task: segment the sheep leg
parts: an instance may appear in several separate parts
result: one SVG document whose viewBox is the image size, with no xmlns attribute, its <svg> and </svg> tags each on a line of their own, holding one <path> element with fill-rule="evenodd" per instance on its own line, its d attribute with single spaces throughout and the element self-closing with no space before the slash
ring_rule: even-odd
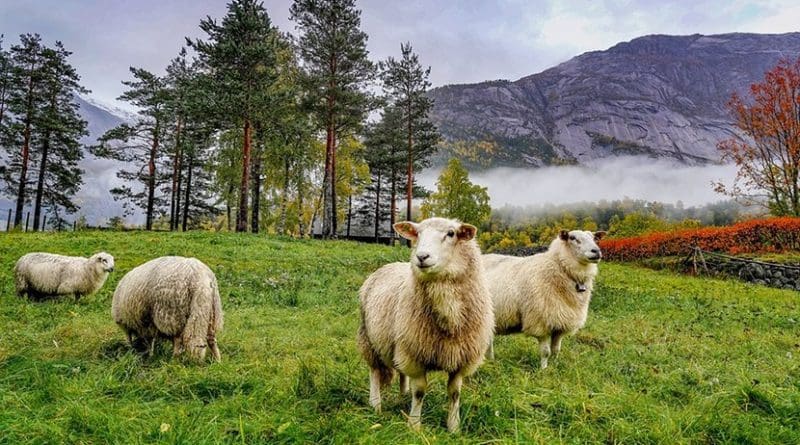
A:
<svg viewBox="0 0 800 445">
<path fill-rule="evenodd" d="M 413 430 L 418 431 L 421 429 L 421 413 L 423 401 L 427 387 L 427 381 L 426 376 L 424 373 L 416 377 L 410 377 L 410 383 L 412 394 L 412 403 L 409 418 L 409 425 Z"/>
<path fill-rule="evenodd" d="M 399 389 L 401 394 L 407 394 L 409 391 L 409 383 L 408 376 L 402 373 L 399 373 Z"/>
<path fill-rule="evenodd" d="M 485 355 L 485 358 L 489 360 L 494 360 L 494 350 L 493 345 L 494 339 L 492 336 L 492 339 L 491 339 Z"/>
<path fill-rule="evenodd" d="M 381 413 L 381 373 L 380 369 L 372 368 L 370 374 L 370 392 L 369 401 L 371 406 L 375 409 L 376 413 Z"/>
<path fill-rule="evenodd" d="M 180 336 L 176 336 L 172 338 L 173 342 L 173 357 L 177 357 L 179 355 L 183 352 L 183 344 L 182 339 Z"/>
<path fill-rule="evenodd" d="M 209 336 L 207 340 L 212 353 L 212 356 L 217 363 L 221 362 L 221 355 L 219 349 L 217 345 L 216 337 L 214 336 Z"/>
<path fill-rule="evenodd" d="M 551 332 L 551 355 L 554 360 L 559 353 L 561 348 L 561 342 L 565 332 L 558 330 Z"/>
<path fill-rule="evenodd" d="M 460 395 L 463 379 L 460 373 L 454 373 L 449 375 L 448 388 L 449 406 L 447 424 L 448 431 L 451 433 L 458 433 L 460 430 Z"/>
<path fill-rule="evenodd" d="M 156 337 L 152 337 L 149 342 L 149 345 L 147 349 L 147 355 L 150 357 L 152 357 L 154 353 L 154 349 L 156 340 Z"/>
<path fill-rule="evenodd" d="M 541 369 L 547 368 L 548 364 L 548 360 L 551 354 L 551 348 L 550 350 L 551 341 L 550 336 L 546 336 L 539 339 L 539 343 L 540 365 Z"/>
</svg>

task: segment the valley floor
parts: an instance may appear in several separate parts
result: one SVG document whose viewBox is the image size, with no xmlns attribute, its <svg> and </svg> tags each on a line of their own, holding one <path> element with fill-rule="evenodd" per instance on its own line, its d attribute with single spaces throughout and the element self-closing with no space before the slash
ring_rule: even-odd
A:
<svg viewBox="0 0 800 445">
<path fill-rule="evenodd" d="M 800 443 L 800 299 L 798 293 L 733 282 L 689 277 L 624 265 L 602 263 L 586 329 L 564 342 L 563 352 L 545 371 L 539 371 L 535 341 L 519 336 L 499 337 L 495 346 L 496 360 L 487 363 L 465 384 L 462 396 L 462 434 L 451 436 L 445 429 L 446 397 L 444 375 L 434 374 L 423 412 L 423 432 L 413 434 L 404 423 L 409 401 L 393 388 L 386 392 L 383 414 L 374 414 L 368 404 L 368 372 L 354 345 L 359 319 L 357 291 L 364 278 L 382 263 L 407 259 L 407 249 L 344 242 L 306 241 L 251 235 L 200 233 L 82 232 L 37 234 L 0 234 L 0 443 L 618 443 Z M 163 345 L 154 358 L 143 360 L 129 350 L 110 316 L 110 301 L 116 284 L 128 270 L 147 260 L 162 255 L 195 256 L 211 266 L 220 283 L 226 326 L 219 339 L 223 363 L 197 365 L 170 358 L 171 346 Z M 32 303 L 15 297 L 11 270 L 18 256 L 35 250 L 85 256 L 103 249 L 116 257 L 117 270 L 96 295 L 83 299 Z"/>
</svg>

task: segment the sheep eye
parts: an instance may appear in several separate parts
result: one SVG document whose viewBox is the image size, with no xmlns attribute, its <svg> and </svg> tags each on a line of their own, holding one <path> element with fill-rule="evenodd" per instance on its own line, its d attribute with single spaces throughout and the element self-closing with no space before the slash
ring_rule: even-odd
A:
<svg viewBox="0 0 800 445">
<path fill-rule="evenodd" d="M 575 236 L 570 236 L 569 238 L 570 240 L 574 241 L 576 240 Z"/>
<path fill-rule="evenodd" d="M 452 229 L 448 231 L 447 236 L 452 238 L 453 236 L 454 238 L 455 234 L 454 229 L 453 231 Z"/>
</svg>

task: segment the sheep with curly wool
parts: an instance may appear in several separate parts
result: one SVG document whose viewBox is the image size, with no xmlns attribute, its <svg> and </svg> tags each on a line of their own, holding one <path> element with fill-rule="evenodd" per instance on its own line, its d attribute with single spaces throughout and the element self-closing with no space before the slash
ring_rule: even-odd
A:
<svg viewBox="0 0 800 445">
<path fill-rule="evenodd" d="M 215 275 L 207 266 L 198 259 L 173 256 L 155 258 L 135 268 L 126 274 L 119 283 L 114 293 L 112 304 L 112 317 L 125 333 L 131 346 L 135 348 L 135 336 L 144 341 L 148 348 L 148 353 L 152 354 L 156 339 L 165 338 L 173 341 L 173 355 L 178 356 L 187 348 L 190 356 L 200 361 L 205 358 L 206 352 L 209 348 L 214 359 L 221 360 L 215 335 L 223 329 L 223 316 L 219 291 Z"/>
<path fill-rule="evenodd" d="M 540 367 L 546 369 L 550 356 L 554 357 L 559 353 L 563 336 L 573 334 L 583 327 L 587 319 L 588 310 L 601 252 L 596 243 L 606 232 L 575 231 L 562 231 L 545 252 L 523 258 L 503 255 L 491 254 L 483 256 L 489 290 L 492 296 L 495 314 L 495 335 L 502 335 L 520 332 L 537 338 L 539 343 Z M 487 352 L 488 358 L 493 358 L 494 353 L 492 345 Z"/>
<path fill-rule="evenodd" d="M 401 392 L 407 392 L 410 379 L 412 398 L 408 424 L 419 430 L 422 403 L 427 387 L 427 372 L 440 370 L 448 373 L 449 409 L 447 423 L 449 432 L 458 432 L 460 424 L 459 406 L 462 380 L 477 369 L 490 342 L 494 323 L 491 299 L 485 285 L 480 252 L 474 238 L 477 230 L 474 226 L 443 218 L 430 218 L 419 223 L 401 222 L 394 225 L 396 232 L 413 242 L 410 263 L 394 263 L 383 266 L 367 278 L 359 291 L 362 320 L 357 339 L 360 350 L 370 369 L 370 403 L 379 413 L 381 408 L 381 387 L 390 384 L 395 370 L 399 371 Z"/>
<path fill-rule="evenodd" d="M 14 268 L 15 284 L 17 295 L 21 297 L 25 295 L 32 299 L 41 299 L 66 295 L 73 295 L 77 301 L 80 297 L 93 294 L 103 286 L 110 272 L 114 270 L 114 258 L 107 253 L 103 252 L 95 254 L 88 258 L 66 256 L 55 254 L 38 252 L 23 255 L 16 263 Z"/>
</svg>

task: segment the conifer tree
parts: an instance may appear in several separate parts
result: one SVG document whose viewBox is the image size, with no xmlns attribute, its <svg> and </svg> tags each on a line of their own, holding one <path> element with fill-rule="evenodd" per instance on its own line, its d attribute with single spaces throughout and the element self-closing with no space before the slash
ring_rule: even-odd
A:
<svg viewBox="0 0 800 445">
<path fill-rule="evenodd" d="M 42 85 L 43 48 L 39 34 L 25 34 L 20 36 L 20 43 L 11 47 L 11 57 L 13 61 L 13 73 L 7 106 L 7 114 L 14 116 L 14 121 L 8 125 L 4 144 L 9 152 L 10 160 L 6 173 L 6 182 L 9 188 L 14 189 L 16 200 L 14 222 L 15 228 L 21 224 L 24 206 L 30 199 L 26 193 L 30 182 L 28 171 L 32 158 L 32 145 L 35 137 L 34 128 L 44 101 Z"/>
<path fill-rule="evenodd" d="M 118 177 L 128 182 L 134 181 L 142 183 L 144 187 L 143 191 L 139 191 L 127 184 L 110 190 L 115 199 L 123 200 L 127 212 L 131 214 L 134 206 L 145 210 L 146 219 L 145 230 L 152 230 L 155 211 L 161 212 L 167 201 L 161 196 L 156 196 L 156 190 L 166 179 L 163 153 L 161 147 L 164 136 L 169 94 L 165 79 L 143 69 L 130 67 L 134 80 L 122 82 L 129 89 L 118 98 L 139 107 L 139 119 L 133 124 L 123 124 L 110 130 L 99 138 L 100 145 L 92 148 L 96 155 L 130 163 L 136 166 L 136 170 L 122 170 L 117 173 Z"/>
<path fill-rule="evenodd" d="M 402 115 L 402 122 L 405 141 L 406 169 L 405 183 L 406 187 L 406 219 L 411 220 L 412 200 L 414 196 L 414 179 L 415 163 L 424 162 L 435 150 L 439 139 L 437 130 L 429 119 L 429 113 L 433 105 L 433 100 L 426 95 L 427 89 L 432 85 L 428 79 L 430 72 L 430 67 L 423 69 L 419 62 L 418 55 L 414 53 L 410 43 L 403 43 L 401 47 L 401 59 L 390 57 L 381 65 L 384 88 L 393 105 Z"/>
<path fill-rule="evenodd" d="M 217 118 L 227 129 L 238 127 L 242 129 L 241 170 L 241 181 L 239 185 L 239 202 L 236 221 L 236 231 L 247 231 L 248 203 L 248 194 L 250 190 L 251 163 L 254 116 L 263 105 L 266 99 L 265 95 L 274 79 L 275 50 L 277 31 L 272 25 L 269 17 L 262 3 L 255 0 L 233 0 L 228 6 L 227 14 L 220 24 L 210 17 L 202 21 L 200 27 L 208 36 L 208 41 L 197 40 L 188 42 L 198 53 L 212 80 L 213 88 L 208 92 L 214 95 L 214 107 L 218 114 Z"/>
<path fill-rule="evenodd" d="M 67 60 L 71 53 L 65 49 L 61 42 L 56 42 L 54 49 L 47 48 L 42 51 L 43 62 L 42 81 L 44 100 L 43 107 L 37 119 L 36 130 L 39 135 L 38 142 L 39 171 L 35 193 L 33 231 L 39 230 L 43 204 L 49 203 L 52 211 L 56 212 L 60 206 L 69 214 L 77 210 L 72 198 L 82 183 L 82 172 L 76 164 L 83 158 L 81 138 L 87 135 L 87 122 L 81 118 L 78 111 L 79 107 L 74 100 L 74 93 L 89 93 L 86 89 L 80 85 L 80 77 Z"/>
<path fill-rule="evenodd" d="M 371 101 L 370 95 L 364 90 L 366 83 L 374 77 L 374 66 L 369 60 L 366 46 L 367 36 L 360 28 L 360 10 L 356 9 L 355 0 L 295 0 L 290 9 L 290 18 L 295 21 L 300 32 L 299 51 L 305 67 L 305 82 L 308 104 L 318 124 L 326 132 L 326 141 L 323 186 L 323 236 L 334 237 L 337 233 L 337 214 L 336 165 L 337 143 L 341 136 L 357 131 L 361 126 L 369 110 Z"/>
</svg>

